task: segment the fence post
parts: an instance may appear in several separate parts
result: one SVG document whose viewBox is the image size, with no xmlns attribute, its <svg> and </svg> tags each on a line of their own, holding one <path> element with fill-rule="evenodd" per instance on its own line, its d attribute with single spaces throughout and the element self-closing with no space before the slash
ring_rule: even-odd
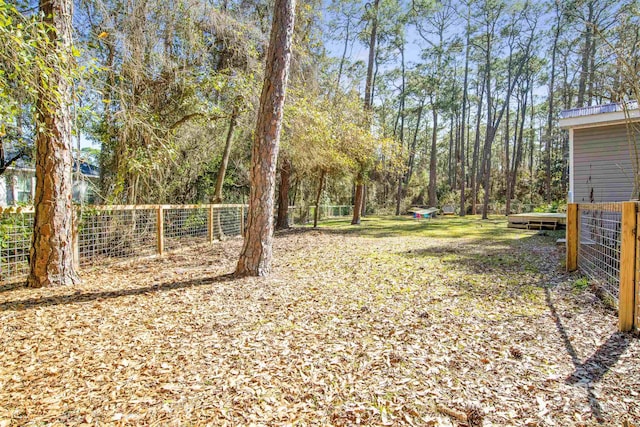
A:
<svg viewBox="0 0 640 427">
<path fill-rule="evenodd" d="M 634 324 L 633 328 L 637 331 L 640 327 L 640 239 L 636 239 L 636 257 L 635 280 L 635 289 L 634 291 L 635 295 Z M 637 227 L 640 222 L 640 212 L 638 212 L 636 218 L 636 237 L 638 237 L 638 232 Z"/>
<path fill-rule="evenodd" d="M 571 272 L 577 270 L 578 264 L 577 265 L 578 257 L 579 235 L 579 221 L 578 204 L 572 203 L 567 204 L 566 245 L 566 271 Z"/>
<path fill-rule="evenodd" d="M 79 236 L 79 229 L 80 221 L 82 217 L 82 213 L 81 208 L 78 207 L 73 209 L 72 226 L 72 235 L 73 257 L 73 264 L 75 271 L 79 270 L 80 266 L 80 259 Z"/>
<path fill-rule="evenodd" d="M 245 226 L 244 221 L 244 205 L 241 205 L 240 210 L 240 234 L 243 238 L 244 236 L 244 230 Z"/>
<path fill-rule="evenodd" d="M 209 243 L 212 244 L 214 240 L 214 229 L 213 225 L 214 209 L 214 205 L 210 203 L 209 207 L 208 222 L 208 233 Z"/>
<path fill-rule="evenodd" d="M 162 256 L 164 251 L 164 211 L 162 205 L 159 205 L 157 212 L 157 251 L 158 255 Z"/>
<path fill-rule="evenodd" d="M 630 331 L 634 325 L 635 300 L 636 234 L 637 219 L 636 202 L 624 202 L 622 205 L 622 217 L 620 267 L 619 304 L 618 303 L 619 330 L 623 332 Z"/>
</svg>

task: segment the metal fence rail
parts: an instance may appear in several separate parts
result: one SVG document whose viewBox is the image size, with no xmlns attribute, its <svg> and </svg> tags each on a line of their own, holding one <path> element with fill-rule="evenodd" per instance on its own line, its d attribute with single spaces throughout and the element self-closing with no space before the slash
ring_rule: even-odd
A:
<svg viewBox="0 0 640 427">
<path fill-rule="evenodd" d="M 77 235 L 74 241 L 78 265 L 83 268 L 107 264 L 124 260 L 154 255 L 169 251 L 241 235 L 244 227 L 246 212 L 246 205 L 149 205 L 113 206 L 86 206 L 76 212 Z M 16 281 L 25 278 L 29 271 L 29 255 L 32 237 L 33 219 L 33 210 L 26 208 L 11 209 L 0 211 L 0 282 Z"/>
<path fill-rule="evenodd" d="M 579 223 L 578 268 L 582 271 L 617 303 L 619 295 L 620 275 L 621 243 L 622 211 L 622 203 L 601 203 L 597 204 L 582 204 L 578 206 Z"/>
</svg>

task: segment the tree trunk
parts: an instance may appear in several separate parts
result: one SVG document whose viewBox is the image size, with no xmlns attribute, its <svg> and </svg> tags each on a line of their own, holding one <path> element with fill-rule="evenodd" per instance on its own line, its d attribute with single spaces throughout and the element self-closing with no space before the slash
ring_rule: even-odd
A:
<svg viewBox="0 0 640 427">
<path fill-rule="evenodd" d="M 479 163 L 480 137 L 480 130 L 483 101 L 486 84 L 486 79 L 482 78 L 482 85 L 478 99 L 476 119 L 476 128 L 473 152 L 471 175 L 472 203 L 472 214 L 476 216 L 477 212 L 476 206 L 478 198 L 479 178 L 480 174 L 478 169 Z"/>
<path fill-rule="evenodd" d="M 109 101 L 104 108 L 104 120 L 107 132 L 106 138 L 108 144 L 103 143 L 99 158 L 100 166 L 100 190 L 103 195 L 107 195 L 111 190 L 111 186 L 116 178 L 113 174 L 117 174 L 117 143 L 113 133 L 115 128 L 113 117 L 111 100 L 113 100 L 116 85 L 115 66 L 114 68 L 115 56 L 115 47 L 109 37 L 104 40 L 107 48 L 107 56 L 106 63 L 102 65 L 107 71 L 107 80 L 106 84 L 103 88 L 103 98 Z"/>
<path fill-rule="evenodd" d="M 379 0 L 375 0 L 373 6 L 374 10 L 372 20 L 372 25 L 369 43 L 368 65 L 367 70 L 367 74 L 365 86 L 365 94 L 364 105 L 365 109 L 370 110 L 372 103 L 372 95 L 373 73 L 373 69 L 375 57 L 376 43 L 378 19 Z"/>
<path fill-rule="evenodd" d="M 396 204 L 396 208 L 395 215 L 398 216 L 400 215 L 401 202 L 402 196 L 402 178 L 400 175 L 397 180 L 397 191 Z"/>
<path fill-rule="evenodd" d="M 252 152 L 250 178 L 251 183 L 249 199 L 249 205 L 245 239 L 235 272 L 237 276 L 262 276 L 269 274 L 271 266 L 273 235 L 273 215 L 276 171 L 279 142 L 290 61 L 295 12 L 295 0 L 276 0 L 264 79 Z"/>
<path fill-rule="evenodd" d="M 401 56 L 401 90 L 398 114 L 400 121 L 399 139 L 401 148 L 402 150 L 404 147 L 404 128 L 405 116 L 406 76 L 404 50 L 404 37 L 399 48 Z M 400 211 L 402 195 L 402 188 L 403 174 L 399 172 L 397 187 L 396 210 L 396 216 L 400 215 Z M 395 135 L 395 128 L 394 133 Z"/>
<path fill-rule="evenodd" d="M 484 145 L 482 165 L 481 167 L 484 192 L 484 196 L 482 214 L 482 219 L 488 219 L 488 208 L 490 193 L 491 152 L 492 145 L 495 134 L 494 120 L 491 87 L 491 78 L 492 62 L 491 51 L 492 33 L 490 38 L 487 34 L 485 55 L 485 73 L 487 101 L 487 120 Z M 509 96 L 506 97 L 508 103 Z"/>
<path fill-rule="evenodd" d="M 372 25 L 369 44 L 369 51 L 367 73 L 365 88 L 364 108 L 367 112 L 371 110 L 372 103 L 373 81 L 373 68 L 375 60 L 378 18 L 379 0 L 374 0 L 373 9 Z M 360 220 L 361 212 L 364 206 L 364 170 L 359 170 L 356 180 L 356 191 L 352 221 L 351 225 L 360 225 Z"/>
<path fill-rule="evenodd" d="M 347 17 L 346 31 L 343 51 L 339 65 L 338 73 L 336 81 L 335 96 L 339 93 L 341 77 L 342 76 L 343 68 L 345 62 L 348 49 L 348 45 L 350 38 L 350 31 L 351 17 Z"/>
<path fill-rule="evenodd" d="M 491 153 L 493 140 L 495 136 L 495 129 L 491 126 L 487 126 L 483 152 L 482 173 L 483 180 L 482 181 L 484 192 L 482 215 L 482 219 L 488 219 L 488 208 L 490 197 L 491 189 L 490 185 L 491 181 Z"/>
<path fill-rule="evenodd" d="M 429 184 L 428 191 L 429 206 L 434 208 L 437 204 L 436 183 L 437 177 L 437 173 L 436 169 L 437 165 L 437 136 L 438 114 L 432 99 L 432 109 L 433 125 L 430 156 Z"/>
<path fill-rule="evenodd" d="M 505 214 L 509 216 L 510 208 L 510 194 L 511 190 L 510 186 L 511 180 L 511 173 L 510 164 L 511 160 L 510 145 L 510 107 L 511 106 L 507 105 L 506 119 L 505 126 L 505 136 L 504 140 L 505 148 L 504 147 L 505 157 L 504 169 L 505 177 L 505 191 L 506 195 L 505 208 Z M 517 133 L 517 120 L 514 132 Z M 516 114 L 517 118 L 519 113 L 517 110 Z M 508 105 L 511 100 L 507 100 Z"/>
<path fill-rule="evenodd" d="M 352 225 L 360 225 L 360 220 L 361 212 L 363 204 L 364 188 L 363 179 L 363 173 L 359 172 L 356 179 L 355 194 L 353 212 Z"/>
<path fill-rule="evenodd" d="M 465 144 L 465 136 L 466 117 L 468 98 L 468 80 L 469 64 L 470 42 L 470 11 L 468 8 L 467 18 L 466 33 L 465 64 L 463 86 L 462 114 L 461 125 L 461 130 L 460 149 L 461 157 L 460 194 L 460 209 L 459 216 L 466 216 L 466 202 L 465 198 L 466 174 L 465 165 L 466 161 Z"/>
<path fill-rule="evenodd" d="M 562 15 L 560 9 L 560 2 L 556 2 L 556 21 L 554 31 L 554 37 L 552 46 L 550 70 L 547 121 L 547 125 L 545 135 L 545 196 L 547 203 L 551 203 L 551 142 L 553 126 L 555 87 L 557 49 L 560 35 Z M 581 76 L 581 85 L 582 83 L 582 74 Z"/>
<path fill-rule="evenodd" d="M 534 125 L 535 114 L 534 93 L 534 89 L 532 84 L 530 90 L 529 97 L 530 95 L 531 108 L 529 120 L 529 129 L 530 133 L 529 138 L 529 167 L 530 189 L 533 187 L 534 177 L 533 178 L 534 170 L 534 144 L 535 140 Z M 530 204 L 532 201 L 532 195 L 530 198 Z"/>
<path fill-rule="evenodd" d="M 30 253 L 30 272 L 27 282 L 29 287 L 58 286 L 79 283 L 79 278 L 74 270 L 73 255 L 72 169 L 71 102 L 70 71 L 67 67 L 71 60 L 73 2 L 69 0 L 43 0 L 40 4 L 40 10 L 46 23 L 50 25 L 47 32 L 51 51 L 57 51 L 66 58 L 63 63 L 59 59 L 55 59 L 52 71 L 48 78 L 48 91 L 43 87 L 39 92 L 37 109 L 38 113 L 36 130 L 36 179 L 35 212 L 32 245 Z"/>
<path fill-rule="evenodd" d="M 450 190 L 454 188 L 456 184 L 455 183 L 456 167 L 454 167 L 454 154 L 455 154 L 453 133 L 454 123 L 454 116 L 452 112 L 450 119 L 449 134 L 448 166 L 448 184 Z"/>
<path fill-rule="evenodd" d="M 291 163 L 288 157 L 284 156 L 281 161 L 280 172 L 280 185 L 279 190 L 278 211 L 276 225 L 277 230 L 285 229 L 289 228 L 288 214 L 289 198 L 291 167 Z"/>
<path fill-rule="evenodd" d="M 482 219 L 487 219 L 487 214 L 491 188 L 490 184 L 491 180 L 491 148 L 503 116 L 508 107 L 515 85 L 519 80 L 530 57 L 531 47 L 534 39 L 535 29 L 533 27 L 527 42 L 522 57 L 518 58 L 518 64 L 514 72 L 512 69 L 514 53 L 510 48 L 508 64 L 508 71 L 509 75 L 504 102 L 499 110 L 492 111 L 491 84 L 491 70 L 492 72 L 490 44 L 487 44 L 486 54 L 487 100 L 488 100 L 487 129 L 484 148 L 485 158 L 483 161 L 484 166 L 484 189 L 485 193 L 484 198 Z"/>
<path fill-rule="evenodd" d="M 522 93 L 522 103 L 520 111 L 520 120 L 519 118 L 520 126 L 516 142 L 511 178 L 511 183 L 510 187 L 511 193 L 510 198 L 514 198 L 516 186 L 517 184 L 518 170 L 522 161 L 522 157 L 524 141 L 524 132 L 526 116 L 528 93 L 529 91 L 528 86 Z M 533 77 L 529 76 L 530 80 L 528 80 L 527 84 L 531 84 Z"/>
<path fill-rule="evenodd" d="M 506 162 L 506 166 L 509 170 L 508 181 L 506 187 L 506 198 L 505 215 L 509 215 L 511 212 L 511 201 L 515 195 L 515 188 L 517 180 L 517 173 L 518 165 L 521 159 L 522 154 L 522 150 L 521 146 L 526 112 L 526 104 L 528 96 L 528 88 L 524 89 L 520 88 L 515 117 L 514 136 L 514 144 L 511 162 Z"/>
<path fill-rule="evenodd" d="M 409 149 L 409 155 L 407 167 L 407 171 L 406 175 L 404 179 L 405 185 L 404 189 L 405 193 L 412 177 L 415 160 L 416 149 L 417 145 L 417 139 L 420 127 L 424 104 L 425 99 L 422 99 L 419 108 L 418 108 L 416 125 L 411 145 Z"/>
<path fill-rule="evenodd" d="M 326 171 L 322 169 L 319 181 L 318 190 L 316 195 L 314 215 L 314 220 L 313 227 L 317 229 L 318 218 L 319 220 L 320 201 L 324 186 Z"/>
<path fill-rule="evenodd" d="M 222 190 L 232 146 L 233 134 L 236 125 L 239 112 L 238 106 L 236 104 L 233 108 L 229 124 L 229 126 L 226 138 L 225 147 L 221 163 L 218 171 L 215 190 L 214 193 L 213 203 L 222 203 L 223 198 L 222 195 Z"/>
<path fill-rule="evenodd" d="M 590 73 L 589 71 L 590 61 L 590 56 L 592 52 L 591 46 L 593 34 L 593 29 L 594 1 L 587 1 L 588 15 L 585 23 L 584 42 L 581 54 L 582 54 L 580 66 L 580 74 L 578 88 L 577 103 L 577 107 L 584 107 L 585 101 L 585 95 Z"/>
</svg>

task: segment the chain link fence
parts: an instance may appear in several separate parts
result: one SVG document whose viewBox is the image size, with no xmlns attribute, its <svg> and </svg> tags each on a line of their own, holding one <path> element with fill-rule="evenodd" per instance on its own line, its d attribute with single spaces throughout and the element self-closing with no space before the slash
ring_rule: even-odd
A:
<svg viewBox="0 0 640 427">
<path fill-rule="evenodd" d="M 620 280 L 621 241 L 622 217 L 622 203 L 599 203 L 597 204 L 579 204 L 578 209 L 579 222 L 578 251 L 578 268 L 588 276 L 591 281 L 614 300 L 617 305 L 618 300 Z"/>
<path fill-rule="evenodd" d="M 135 206 L 86 206 L 76 212 L 76 218 L 80 218 L 75 239 L 75 249 L 79 266 L 83 268 L 107 264 L 135 258 L 145 257 L 209 242 L 240 236 L 244 227 L 247 209 L 245 205 L 137 205 Z M 29 255 L 32 237 L 33 219 L 33 210 L 25 208 L 11 208 L 0 211 L 0 282 L 9 282 L 24 279 L 29 271 Z"/>
</svg>

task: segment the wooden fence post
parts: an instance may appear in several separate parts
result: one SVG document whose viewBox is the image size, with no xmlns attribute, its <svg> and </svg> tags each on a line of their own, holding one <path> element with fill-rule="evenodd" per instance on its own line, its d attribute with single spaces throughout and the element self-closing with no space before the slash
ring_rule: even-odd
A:
<svg viewBox="0 0 640 427">
<path fill-rule="evenodd" d="M 635 303 L 636 252 L 636 235 L 637 217 L 636 202 L 624 202 L 622 205 L 622 217 L 620 267 L 620 276 L 618 312 L 619 322 L 618 321 L 619 330 L 623 332 L 632 330 L 634 325 Z"/>
<path fill-rule="evenodd" d="M 75 270 L 78 271 L 80 267 L 80 258 L 79 237 L 79 233 L 80 221 L 82 217 L 82 212 L 80 207 L 73 209 L 72 226 L 72 234 L 73 256 L 73 265 Z"/>
<path fill-rule="evenodd" d="M 245 226 L 244 221 L 244 205 L 241 205 L 240 210 L 240 234 L 243 238 L 244 236 L 244 230 Z"/>
<path fill-rule="evenodd" d="M 578 266 L 578 256 L 579 234 L 579 220 L 578 205 L 574 203 L 570 203 L 567 207 L 566 241 L 566 271 L 571 272 L 577 270 Z"/>
<path fill-rule="evenodd" d="M 213 244 L 214 238 L 214 228 L 213 224 L 214 212 L 214 205 L 210 204 L 212 205 L 209 205 L 208 224 L 208 231 L 209 243 Z"/>
<path fill-rule="evenodd" d="M 635 297 L 634 322 L 634 330 L 638 331 L 640 328 L 640 239 L 636 238 L 636 256 L 635 279 L 635 291 L 634 289 Z M 636 219 L 636 237 L 639 237 L 637 227 L 640 222 L 640 211 L 638 211 Z M 638 210 L 638 205 L 636 205 Z"/>
<path fill-rule="evenodd" d="M 164 252 L 164 215 L 163 206 L 159 204 L 157 212 L 157 251 L 158 255 L 162 256 Z"/>
</svg>

